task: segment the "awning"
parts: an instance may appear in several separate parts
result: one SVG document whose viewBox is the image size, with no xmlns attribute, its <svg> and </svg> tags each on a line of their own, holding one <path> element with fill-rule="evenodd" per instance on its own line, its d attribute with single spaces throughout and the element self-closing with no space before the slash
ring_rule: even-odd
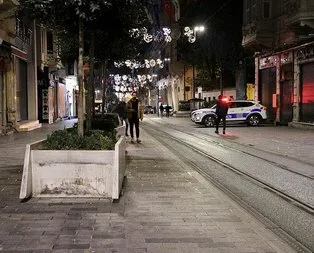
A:
<svg viewBox="0 0 314 253">
<path fill-rule="evenodd" d="M 27 53 L 26 52 L 19 49 L 13 46 L 11 46 L 12 51 L 12 55 L 13 55 L 25 61 L 27 61 L 28 57 Z"/>
</svg>

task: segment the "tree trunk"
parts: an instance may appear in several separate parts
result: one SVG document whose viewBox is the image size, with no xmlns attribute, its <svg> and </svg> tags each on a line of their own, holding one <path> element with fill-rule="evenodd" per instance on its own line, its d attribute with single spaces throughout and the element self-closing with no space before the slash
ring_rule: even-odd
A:
<svg viewBox="0 0 314 253">
<path fill-rule="evenodd" d="M 83 74 L 84 76 L 83 69 L 83 60 L 84 40 L 84 32 L 83 21 L 80 17 L 79 24 L 79 48 L 78 67 L 78 82 L 79 86 L 78 111 L 78 134 L 81 136 L 85 135 L 84 134 L 84 89 Z"/>
<path fill-rule="evenodd" d="M 94 103 L 93 98 L 94 98 L 93 94 L 94 90 L 93 88 L 94 84 L 94 62 L 95 42 L 95 34 L 93 31 L 91 34 L 91 43 L 89 53 L 90 62 L 89 71 L 89 80 L 87 84 L 87 96 L 86 115 L 86 129 L 87 131 L 91 129 L 91 124 L 93 111 Z"/>
<path fill-rule="evenodd" d="M 106 73 L 107 67 L 107 60 L 103 63 L 102 64 L 102 116 L 104 116 L 105 110 L 106 97 L 107 81 L 107 77 Z"/>
</svg>

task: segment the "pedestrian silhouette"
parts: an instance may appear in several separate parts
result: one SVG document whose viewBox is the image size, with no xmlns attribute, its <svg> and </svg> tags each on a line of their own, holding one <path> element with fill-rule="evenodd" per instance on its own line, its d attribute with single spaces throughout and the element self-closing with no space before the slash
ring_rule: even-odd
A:
<svg viewBox="0 0 314 253">
<path fill-rule="evenodd" d="M 169 117 L 170 115 L 170 109 L 171 107 L 167 104 L 165 108 L 166 112 L 166 117 Z"/>
<path fill-rule="evenodd" d="M 160 110 L 160 116 L 163 117 L 164 108 L 165 107 L 161 104 L 159 108 Z"/>
<path fill-rule="evenodd" d="M 130 126 L 131 143 L 134 143 L 134 132 L 133 134 L 134 129 L 133 129 L 135 125 L 136 136 L 136 140 L 138 144 L 139 143 L 142 141 L 139 138 L 140 133 L 139 126 L 139 120 L 143 121 L 143 109 L 140 102 L 136 96 L 136 92 L 134 90 L 131 95 L 132 95 L 132 97 L 127 103 L 127 113 Z"/>
<path fill-rule="evenodd" d="M 117 106 L 116 108 L 116 112 L 117 112 L 122 122 L 124 123 L 126 127 L 125 132 L 125 136 L 128 136 L 129 121 L 127 115 L 127 107 L 125 101 L 120 101 Z"/>
<path fill-rule="evenodd" d="M 223 96 L 221 95 L 219 95 L 216 105 L 216 113 L 217 117 L 216 120 L 216 129 L 215 133 L 218 134 L 219 134 L 218 128 L 219 130 L 219 125 L 222 119 L 223 125 L 223 134 L 225 134 L 226 124 L 226 117 L 228 110 L 228 100 L 223 98 Z"/>
</svg>

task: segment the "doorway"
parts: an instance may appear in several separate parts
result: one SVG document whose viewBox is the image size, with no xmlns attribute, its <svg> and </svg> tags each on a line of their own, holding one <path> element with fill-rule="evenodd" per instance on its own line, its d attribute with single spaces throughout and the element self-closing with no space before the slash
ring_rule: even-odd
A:
<svg viewBox="0 0 314 253">
<path fill-rule="evenodd" d="M 280 123 L 286 125 L 290 122 L 292 122 L 293 116 L 293 68 L 292 64 L 282 65 L 281 71 L 280 92 Z"/>
<path fill-rule="evenodd" d="M 260 71 L 260 80 L 261 80 L 258 87 L 258 92 L 259 96 L 258 100 L 260 101 L 262 105 L 266 106 L 267 113 L 267 117 L 269 121 L 274 121 L 276 116 L 276 114 L 275 110 L 272 106 L 272 97 L 276 92 L 276 69 L 277 68 L 274 67 L 270 68 L 264 69 Z"/>
<path fill-rule="evenodd" d="M 301 66 L 301 96 L 300 119 L 302 122 L 306 122 L 313 123 L 314 121 L 314 63 L 309 63 Z"/>
<path fill-rule="evenodd" d="M 21 121 L 29 119 L 28 118 L 28 95 L 27 76 L 27 63 L 24 61 L 20 59 L 19 60 L 19 101 L 20 99 L 19 103 L 20 119 Z"/>
</svg>

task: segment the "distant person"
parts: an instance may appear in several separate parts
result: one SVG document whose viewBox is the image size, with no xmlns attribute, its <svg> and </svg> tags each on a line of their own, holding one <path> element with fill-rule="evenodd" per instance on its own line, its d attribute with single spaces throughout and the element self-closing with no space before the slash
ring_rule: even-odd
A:
<svg viewBox="0 0 314 253">
<path fill-rule="evenodd" d="M 223 134 L 225 134 L 226 126 L 226 116 L 228 112 L 228 101 L 223 99 L 223 96 L 221 95 L 219 95 L 216 105 L 216 113 L 217 117 L 216 122 L 216 129 L 215 133 L 218 134 L 219 134 L 218 128 L 219 130 L 219 125 L 222 119 L 223 125 Z"/>
<path fill-rule="evenodd" d="M 137 143 L 141 143 L 141 141 L 139 138 L 140 133 L 139 128 L 139 120 L 143 121 L 143 109 L 140 102 L 136 96 L 136 92 L 134 91 L 131 93 L 132 97 L 127 103 L 127 114 L 130 126 L 131 143 L 134 143 L 134 135 L 133 130 L 134 132 L 134 127 L 135 125 L 136 137 L 136 141 Z"/>
<path fill-rule="evenodd" d="M 166 112 L 166 117 L 169 117 L 170 115 L 170 109 L 171 107 L 167 104 L 165 108 Z"/>
<path fill-rule="evenodd" d="M 125 102 L 126 101 L 120 101 L 117 106 L 116 108 L 116 112 L 117 112 L 121 120 L 125 125 L 126 127 L 125 132 L 125 136 L 130 136 L 128 135 L 129 121 L 127 115 L 127 106 Z"/>
<path fill-rule="evenodd" d="M 160 112 L 160 116 L 163 117 L 164 107 L 162 103 L 159 108 Z"/>
</svg>

